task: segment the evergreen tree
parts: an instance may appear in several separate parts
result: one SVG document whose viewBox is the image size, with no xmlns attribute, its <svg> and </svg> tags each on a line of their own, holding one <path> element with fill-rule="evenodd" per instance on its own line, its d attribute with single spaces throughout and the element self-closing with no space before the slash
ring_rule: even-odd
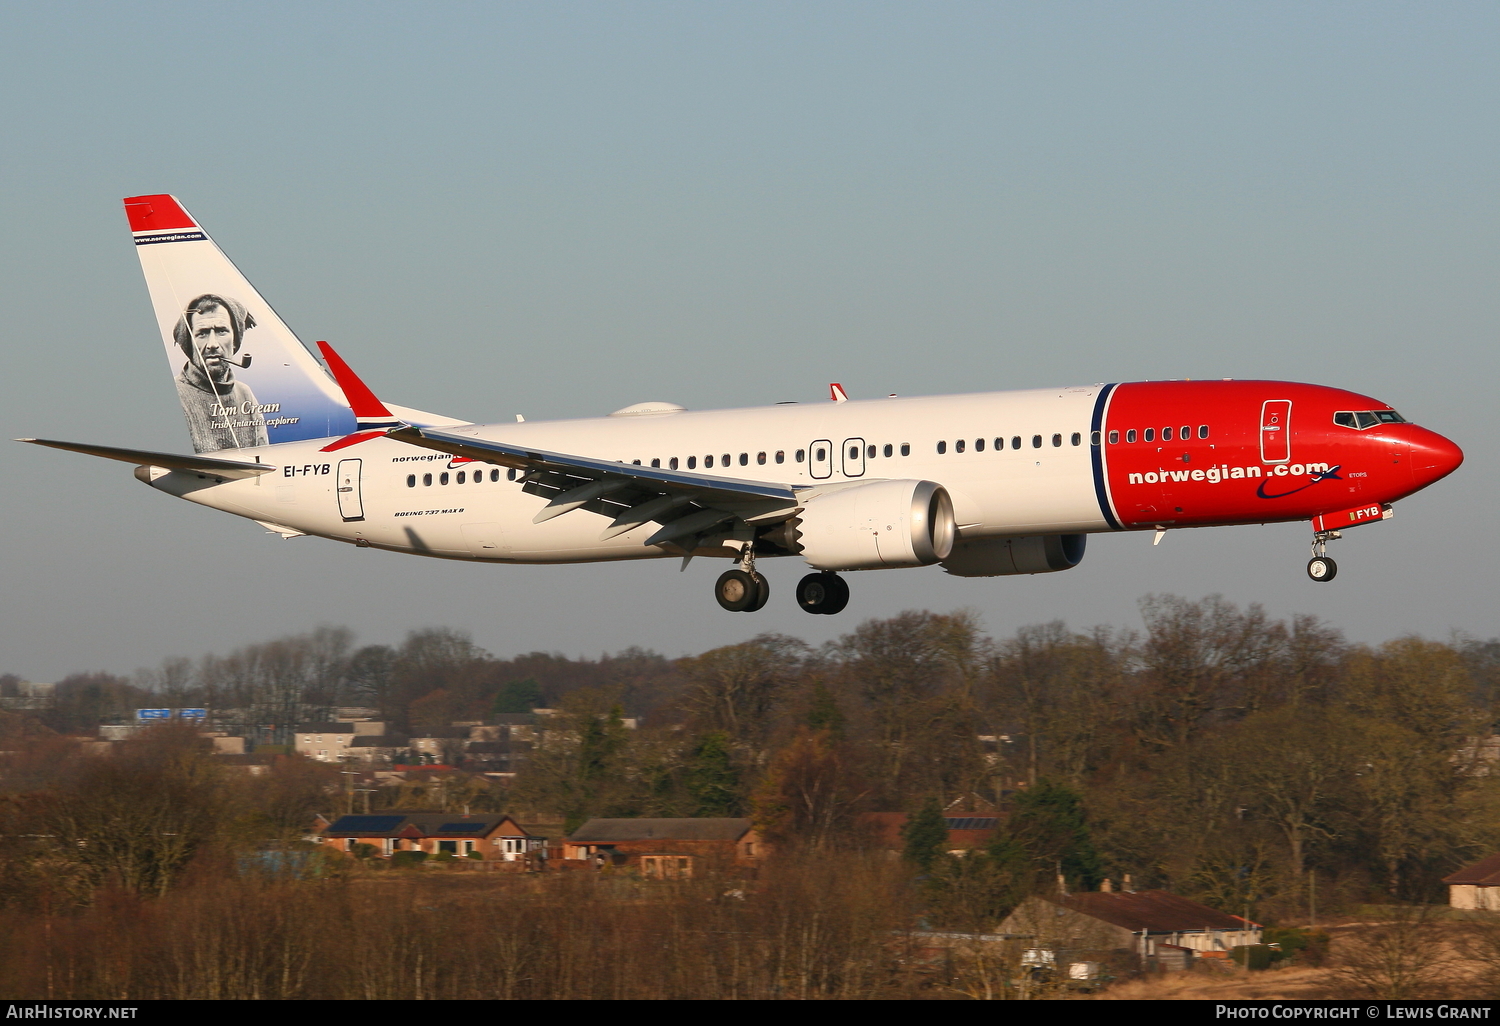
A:
<svg viewBox="0 0 1500 1026">
<path fill-rule="evenodd" d="M 919 867 L 924 872 L 930 872 L 937 860 L 943 856 L 948 838 L 948 826 L 937 798 L 929 798 L 915 815 L 911 816 L 900 832 L 904 842 L 903 858 Z"/>
<path fill-rule="evenodd" d="M 721 731 L 713 731 L 702 736 L 692 750 L 684 778 L 684 786 L 692 802 L 692 817 L 723 817 L 740 815 L 743 811 L 739 775 L 733 764 L 728 735 Z"/>
<path fill-rule="evenodd" d="M 1040 880 L 1060 872 L 1070 886 L 1093 891 L 1103 877 L 1102 867 L 1087 824 L 1081 796 L 1065 784 L 1044 780 L 1018 794 L 1007 826 L 1009 836 L 1029 854 Z"/>
</svg>

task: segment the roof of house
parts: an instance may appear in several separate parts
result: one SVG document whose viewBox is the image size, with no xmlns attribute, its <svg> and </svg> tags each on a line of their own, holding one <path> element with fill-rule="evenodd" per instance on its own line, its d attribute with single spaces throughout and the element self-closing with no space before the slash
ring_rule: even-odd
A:
<svg viewBox="0 0 1500 1026">
<path fill-rule="evenodd" d="M 1170 892 L 1159 890 L 1113 892 L 1088 892 L 1045 898 L 1051 902 L 1133 932 L 1146 931 L 1152 933 L 1198 932 L 1209 930 L 1244 930 L 1247 926 L 1243 918 L 1222 912 Z"/>
<path fill-rule="evenodd" d="M 1484 886 L 1500 886 L 1500 853 L 1496 853 L 1443 878 L 1442 882 L 1446 884 L 1464 884 Z"/>
<path fill-rule="evenodd" d="M 486 836 L 501 828 L 508 822 L 517 831 L 525 832 L 513 818 L 505 814 L 464 815 L 450 812 L 408 812 L 393 810 L 376 814 L 340 816 L 322 832 L 326 836 L 346 837 L 351 836 L 371 837 L 394 836 L 477 837 Z"/>
<path fill-rule="evenodd" d="M 596 818 L 588 821 L 570 836 L 569 840 L 574 843 L 612 843 L 648 840 L 716 841 L 737 841 L 752 829 L 751 820 L 742 818 Z"/>
<path fill-rule="evenodd" d="M 399 748 L 407 746 L 407 739 L 400 735 L 360 735 L 351 740 L 350 748 Z"/>
<path fill-rule="evenodd" d="M 313 722 L 296 725 L 295 733 L 304 734 L 353 734 L 355 730 L 354 724 L 347 722 Z"/>
</svg>

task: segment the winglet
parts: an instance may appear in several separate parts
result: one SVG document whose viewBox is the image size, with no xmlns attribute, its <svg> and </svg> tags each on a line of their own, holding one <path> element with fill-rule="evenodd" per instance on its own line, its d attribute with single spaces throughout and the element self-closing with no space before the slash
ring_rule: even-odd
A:
<svg viewBox="0 0 1500 1026">
<path fill-rule="evenodd" d="M 316 344 L 354 411 L 360 428 L 372 428 L 378 425 L 366 421 L 388 421 L 393 427 L 396 420 L 385 406 L 326 341 L 318 340 Z"/>
<path fill-rule="evenodd" d="M 836 403 L 848 402 L 848 398 L 847 394 L 843 386 L 838 383 L 830 383 L 829 387 L 830 391 L 830 400 Z"/>
</svg>

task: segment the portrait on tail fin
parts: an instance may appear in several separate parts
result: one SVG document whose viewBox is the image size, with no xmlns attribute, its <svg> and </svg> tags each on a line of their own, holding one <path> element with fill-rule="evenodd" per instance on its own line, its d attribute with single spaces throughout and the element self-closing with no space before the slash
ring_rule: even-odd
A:
<svg viewBox="0 0 1500 1026">
<path fill-rule="evenodd" d="M 254 318 L 238 300 L 210 293 L 195 297 L 182 312 L 172 336 L 187 358 L 175 382 L 196 453 L 268 445 L 265 417 L 250 386 L 235 379 L 234 368 L 250 366 L 250 353 L 238 359 L 247 331 L 257 325 Z"/>
</svg>

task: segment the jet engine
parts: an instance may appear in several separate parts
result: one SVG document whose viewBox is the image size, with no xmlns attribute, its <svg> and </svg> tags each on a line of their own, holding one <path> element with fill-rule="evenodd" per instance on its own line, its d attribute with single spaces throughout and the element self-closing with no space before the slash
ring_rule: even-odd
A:
<svg viewBox="0 0 1500 1026">
<path fill-rule="evenodd" d="M 1010 538 L 984 538 L 960 540 L 941 563 L 946 573 L 961 577 L 978 577 L 1055 572 L 1075 567 L 1083 558 L 1087 536 L 1082 533 Z"/>
<path fill-rule="evenodd" d="M 794 519 L 778 527 L 768 539 L 801 556 L 815 569 L 830 571 L 924 566 L 939 562 L 951 553 L 956 533 L 952 501 L 944 487 L 930 481 L 888 480 L 855 484 L 832 489 L 805 500 L 803 511 Z"/>
</svg>

